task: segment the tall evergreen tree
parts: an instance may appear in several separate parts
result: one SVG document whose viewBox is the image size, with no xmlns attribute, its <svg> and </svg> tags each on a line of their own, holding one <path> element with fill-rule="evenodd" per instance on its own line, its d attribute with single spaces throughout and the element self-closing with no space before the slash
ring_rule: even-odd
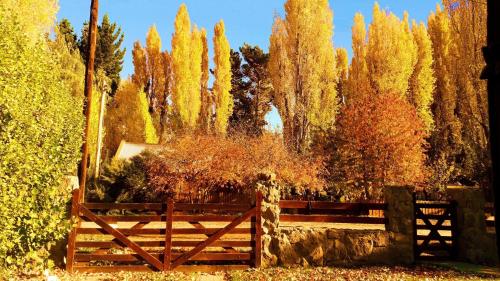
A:
<svg viewBox="0 0 500 281">
<path fill-rule="evenodd" d="M 111 88 L 111 95 L 114 95 L 120 83 L 120 73 L 123 67 L 123 62 L 126 49 L 121 47 L 124 39 L 124 35 L 120 27 L 118 27 L 116 23 L 111 23 L 108 15 L 105 14 L 101 23 L 98 27 L 95 60 L 95 69 L 103 69 L 107 77 L 111 79 L 112 83 Z M 88 59 L 88 23 L 84 23 L 82 30 L 82 34 L 79 43 L 79 48 L 85 63 Z"/>
<path fill-rule="evenodd" d="M 267 64 L 270 56 L 257 46 L 251 46 L 245 43 L 240 49 L 245 64 L 241 65 L 241 58 L 238 52 L 231 51 L 231 64 L 233 77 L 232 80 L 232 94 L 234 102 L 233 114 L 230 118 L 230 125 L 232 130 L 236 132 L 242 132 L 248 135 L 261 135 L 264 127 L 268 124 L 265 120 L 265 116 L 271 109 L 271 95 L 272 87 L 267 68 Z"/>
<path fill-rule="evenodd" d="M 72 50 L 78 49 L 78 45 L 77 36 L 69 20 L 65 18 L 63 18 L 57 25 L 56 27 L 58 31 L 57 35 L 63 37 L 68 47 Z"/>
</svg>

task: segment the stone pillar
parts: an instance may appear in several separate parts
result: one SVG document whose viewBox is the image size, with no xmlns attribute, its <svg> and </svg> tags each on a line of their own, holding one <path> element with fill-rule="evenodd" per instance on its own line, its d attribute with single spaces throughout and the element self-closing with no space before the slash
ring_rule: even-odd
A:
<svg viewBox="0 0 500 281">
<path fill-rule="evenodd" d="M 262 227 L 263 231 L 262 242 L 262 262 L 261 266 L 265 268 L 266 267 L 277 265 L 278 257 L 277 259 L 275 248 L 276 250 L 277 237 L 279 233 L 279 222 L 280 210 L 279 206 L 280 196 L 280 188 L 276 180 L 276 175 L 272 173 L 260 173 L 254 188 L 258 191 L 261 191 L 263 195 L 263 199 L 261 212 L 262 214 Z"/>
<path fill-rule="evenodd" d="M 410 186 L 387 186 L 384 190 L 385 201 L 387 204 L 387 210 L 385 211 L 386 225 L 386 229 L 389 233 L 389 241 L 391 249 L 390 253 L 394 255 L 393 259 L 398 261 L 403 264 L 410 264 L 414 262 L 414 240 L 414 229 L 413 225 L 414 221 L 414 208 L 413 195 L 414 187 Z"/>
<path fill-rule="evenodd" d="M 498 258 L 496 252 L 495 233 L 487 233 L 486 229 L 484 208 L 485 200 L 483 192 L 478 188 L 457 186 L 457 187 L 448 187 L 447 192 L 457 205 L 457 218 L 456 222 L 457 238 L 457 250 L 458 258 L 469 262 L 494 265 L 498 264 Z"/>
</svg>

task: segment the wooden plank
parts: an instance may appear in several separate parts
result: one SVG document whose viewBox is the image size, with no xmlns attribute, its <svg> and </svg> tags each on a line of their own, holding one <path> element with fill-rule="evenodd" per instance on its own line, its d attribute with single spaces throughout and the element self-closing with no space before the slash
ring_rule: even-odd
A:
<svg viewBox="0 0 500 281">
<path fill-rule="evenodd" d="M 338 216 L 316 215 L 294 215 L 280 214 L 280 221 L 287 222 L 318 222 L 341 223 L 348 223 L 371 224 L 385 224 L 385 218 L 381 217 L 372 217 L 350 216 Z"/>
<path fill-rule="evenodd" d="M 178 266 L 184 263 L 194 256 L 201 252 L 205 248 L 209 246 L 209 245 L 217 240 L 240 224 L 254 215 L 255 215 L 256 208 L 254 207 L 232 222 L 222 229 L 219 230 L 207 239 L 198 245 L 190 251 L 184 254 L 180 257 L 175 260 L 172 264 L 171 269 L 175 269 Z"/>
<path fill-rule="evenodd" d="M 258 191 L 256 195 L 255 219 L 255 230 L 256 228 L 255 235 L 255 259 L 254 264 L 257 269 L 261 266 L 262 250 L 262 213 L 261 215 L 262 209 L 262 204 L 263 196 L 261 191 Z"/>
<path fill-rule="evenodd" d="M 163 204 L 159 203 L 83 203 L 82 205 L 86 208 L 90 210 L 108 210 L 112 209 L 123 210 L 144 210 L 159 211 L 163 210 Z"/>
<path fill-rule="evenodd" d="M 428 219 L 439 220 L 443 218 L 446 220 L 451 220 L 452 218 L 453 217 L 449 214 L 441 215 L 427 214 L 419 213 L 414 217 L 417 219 Z"/>
<path fill-rule="evenodd" d="M 100 261 L 128 262 L 144 261 L 140 255 L 136 254 L 75 254 L 75 261 L 79 262 Z M 192 261 L 247 261 L 251 260 L 251 253 L 237 252 L 239 253 L 218 253 L 202 252 L 189 259 Z M 151 253 L 149 254 L 157 259 L 161 259 L 165 256 L 159 253 Z M 183 253 L 172 253 L 171 255 L 173 258 L 177 258 L 183 255 Z"/>
<path fill-rule="evenodd" d="M 172 228 L 173 218 L 174 202 L 170 197 L 167 202 L 167 208 L 166 215 L 167 219 L 166 224 L 166 233 L 164 242 L 164 246 L 165 246 L 164 250 L 163 271 L 170 270 L 170 268 L 172 258 L 171 254 L 172 240 Z"/>
<path fill-rule="evenodd" d="M 75 245 L 77 234 L 77 229 L 80 224 L 80 219 L 78 215 L 79 203 L 79 196 L 80 192 L 78 189 L 74 189 L 72 192 L 71 218 L 77 220 L 77 227 L 72 226 L 68 239 L 67 251 L 66 262 L 66 270 L 71 273 L 73 272 L 73 267 L 75 251 Z"/>
<path fill-rule="evenodd" d="M 416 238 L 418 240 L 425 240 L 430 235 L 417 235 Z M 442 239 L 446 241 L 452 241 L 453 239 L 453 237 L 451 236 L 441 236 Z M 438 241 L 438 239 L 431 239 L 431 241 Z"/>
<path fill-rule="evenodd" d="M 105 221 L 110 223 L 123 222 L 155 222 L 166 221 L 166 216 L 160 215 L 116 215 L 118 216 L 112 215 L 101 215 L 98 217 Z"/>
<path fill-rule="evenodd" d="M 416 224 L 416 229 L 422 229 L 431 230 L 435 229 L 435 226 L 431 226 L 418 224 L 417 226 Z M 441 225 L 438 229 L 439 231 L 444 230 L 442 231 L 448 230 L 452 230 L 452 226 L 448 226 Z"/>
<path fill-rule="evenodd" d="M 125 272 L 149 272 L 156 271 L 151 266 L 145 265 L 129 265 L 121 266 L 115 265 L 113 266 L 75 266 L 74 269 L 75 272 L 86 273 L 103 273 L 120 272 L 124 271 Z"/>
<path fill-rule="evenodd" d="M 279 203 L 280 208 L 285 209 L 305 209 L 309 208 L 309 202 L 312 209 L 337 210 L 386 210 L 388 204 L 384 203 L 369 202 L 351 203 L 342 203 L 332 202 L 314 201 L 292 200 L 281 200 Z"/>
<path fill-rule="evenodd" d="M 418 208 L 424 208 L 435 209 L 439 209 L 448 208 L 450 205 L 450 203 L 441 202 L 435 203 L 429 202 L 425 202 L 427 203 L 417 203 L 414 205 Z"/>
<path fill-rule="evenodd" d="M 177 222 L 181 221 L 182 222 L 197 222 L 201 221 L 210 222 L 230 222 L 238 218 L 238 216 L 230 215 L 173 215 L 173 219 Z"/>
<path fill-rule="evenodd" d="M 174 210 L 185 211 L 202 210 L 206 210 L 229 211 L 236 211 L 243 212 L 251 208 L 252 206 L 248 204 L 236 204 L 214 203 L 192 204 L 190 203 L 177 203 Z"/>
<path fill-rule="evenodd" d="M 121 248 L 125 248 L 127 247 L 116 242 L 110 241 L 77 241 L 75 244 L 75 248 L 98 248 L 102 249 Z M 248 241 L 218 240 L 213 243 L 210 247 L 253 247 L 255 243 L 252 241 Z M 173 240 L 172 243 L 172 247 L 194 247 L 201 243 L 204 240 L 178 241 Z M 137 244 L 142 247 L 165 247 L 165 241 L 133 241 Z"/>
<path fill-rule="evenodd" d="M 165 228 L 150 228 L 138 229 L 120 228 L 116 228 L 116 230 L 127 236 L 134 235 L 162 235 L 166 233 Z M 172 228 L 172 234 L 190 234 L 194 235 L 199 234 L 213 234 L 222 228 L 207 228 L 203 229 L 187 228 Z M 110 235 L 107 231 L 101 228 L 76 228 L 77 234 L 97 234 Z M 228 234 L 254 234 L 255 230 L 251 228 L 236 228 L 229 231 Z"/>
<path fill-rule="evenodd" d="M 144 258 L 148 262 L 159 270 L 163 270 L 163 264 L 157 259 L 152 256 L 138 245 L 122 233 L 119 231 L 113 228 L 104 221 L 94 214 L 89 210 L 82 206 L 80 206 L 80 210 L 84 216 L 92 220 L 108 233 L 112 235 Z M 137 229 L 133 231 L 141 230 L 142 229 Z"/>
</svg>

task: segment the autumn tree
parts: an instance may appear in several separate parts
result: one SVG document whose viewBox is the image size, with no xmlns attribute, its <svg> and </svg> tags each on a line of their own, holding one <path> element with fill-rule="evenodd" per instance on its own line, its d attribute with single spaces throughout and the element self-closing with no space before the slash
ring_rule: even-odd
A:
<svg viewBox="0 0 500 281">
<path fill-rule="evenodd" d="M 151 111 L 156 111 L 160 107 L 164 105 L 160 104 L 165 100 L 165 82 L 166 80 L 164 71 L 162 49 L 162 42 L 155 25 L 150 27 L 146 36 L 146 62 L 147 84 L 145 85 L 145 90 L 148 97 Z"/>
<path fill-rule="evenodd" d="M 129 80 L 124 80 L 120 86 L 108 109 L 105 118 L 106 135 L 105 136 L 105 147 L 109 155 L 114 155 L 121 141 L 124 140 L 130 142 L 140 143 L 149 142 L 154 143 L 156 132 L 153 133 L 154 126 L 152 126 L 151 117 L 149 114 L 147 100 L 144 92 L 136 84 Z"/>
<path fill-rule="evenodd" d="M 433 67 L 436 77 L 436 88 L 434 94 L 434 102 L 432 107 L 435 124 L 435 129 L 431 137 L 431 147 L 430 154 L 433 161 L 443 158 L 448 165 L 453 165 L 462 144 L 461 132 L 462 126 L 456 114 L 457 100 L 457 90 L 454 78 L 453 59 L 456 55 L 456 42 L 453 38 L 453 33 L 451 29 L 450 20 L 446 12 L 445 13 L 438 4 L 436 12 L 429 15 L 428 24 L 429 33 L 432 43 L 434 58 Z"/>
<path fill-rule="evenodd" d="M 203 51 L 203 43 L 201 39 L 201 35 L 199 31 L 191 32 L 191 23 L 186 5 L 182 4 L 180 7 L 175 20 L 175 30 L 172 40 L 172 55 L 173 85 L 172 98 L 174 113 L 180 129 L 190 131 L 194 130 L 198 119 L 201 106 L 201 58 Z M 197 72 L 193 75 L 193 70 Z"/>
<path fill-rule="evenodd" d="M 188 122 L 190 128 L 195 129 L 198 124 L 198 121 L 201 108 L 202 74 L 202 66 L 203 44 L 201 31 L 195 26 L 191 33 L 190 60 L 190 65 L 191 81 L 190 90 L 188 98 L 188 102 L 190 109 L 190 113 L 189 117 Z"/>
<path fill-rule="evenodd" d="M 337 91 L 338 95 L 344 103 L 346 97 L 348 76 L 349 66 L 349 62 L 347 50 L 344 48 L 339 48 L 337 49 L 336 50 L 336 64 L 338 68 L 339 72 L 339 76 L 338 78 L 339 80 L 337 84 Z"/>
<path fill-rule="evenodd" d="M 137 86 L 141 88 L 145 88 L 148 83 L 149 78 L 147 70 L 147 65 L 146 52 L 139 41 L 135 41 L 133 46 L 132 55 L 133 62 L 134 68 L 134 72 L 132 76 L 132 80 Z"/>
<path fill-rule="evenodd" d="M 349 103 L 358 99 L 365 95 L 367 95 L 372 91 L 369 78 L 367 62 L 366 61 L 367 45 L 366 32 L 366 28 L 363 15 L 360 13 L 356 13 L 354 17 L 354 23 L 352 29 L 352 45 L 353 55 L 349 69 L 349 74 L 346 87 L 346 102 Z"/>
<path fill-rule="evenodd" d="M 213 94 L 215 101 L 215 113 L 216 111 L 214 126 L 215 132 L 222 135 L 226 133 L 229 117 L 231 116 L 233 108 L 233 99 L 230 93 L 231 87 L 231 74 L 230 51 L 230 46 L 225 34 L 225 28 L 224 23 L 221 19 L 215 26 L 214 31 L 213 43 L 214 47 L 214 66 L 215 64 L 214 74 L 215 80 L 213 86 Z"/>
<path fill-rule="evenodd" d="M 212 127 L 213 107 L 213 98 L 211 92 L 208 87 L 209 73 L 209 63 L 208 44 L 206 31 L 203 27 L 201 30 L 202 52 L 202 59 L 201 68 L 202 72 L 201 77 L 201 106 L 200 111 L 199 126 L 200 130 L 204 133 L 209 133 Z"/>
<path fill-rule="evenodd" d="M 413 36 L 409 28 L 407 12 L 404 17 L 402 21 L 393 14 L 381 9 L 376 2 L 373 9 L 373 17 L 372 22 L 369 27 L 368 41 L 366 57 L 372 88 L 378 93 L 396 93 L 405 98 L 409 87 L 409 80 L 416 62 L 416 57 L 417 49 L 413 40 Z"/>
<path fill-rule="evenodd" d="M 290 148 L 299 152 L 305 152 L 310 145 L 314 131 L 330 129 L 334 123 L 338 105 L 336 89 L 337 75 L 335 64 L 335 53 L 332 42 L 333 30 L 333 15 L 327 0 L 312 1 L 302 0 L 288 0 L 285 4 L 286 15 L 284 19 L 276 18 L 270 40 L 270 57 L 269 70 L 274 90 L 273 102 L 277 108 L 283 122 L 283 131 L 285 141 Z"/>
<path fill-rule="evenodd" d="M 270 56 L 257 46 L 251 46 L 245 43 L 239 50 L 241 52 L 242 58 L 238 52 L 231 51 L 232 84 L 232 88 L 231 92 L 234 102 L 233 112 L 230 118 L 230 126 L 232 131 L 237 132 L 241 132 L 252 136 L 261 135 L 266 124 L 265 118 L 266 114 L 271 110 L 271 95 L 272 87 L 267 68 L 267 64 Z M 240 64 L 243 58 L 244 64 Z"/>
<path fill-rule="evenodd" d="M 417 24 L 413 21 L 412 28 L 413 36 L 418 50 L 417 61 L 414 70 L 410 79 L 410 89 L 408 99 L 415 107 L 419 116 L 422 120 L 425 126 L 426 132 L 432 132 L 434 125 L 434 119 L 431 111 L 431 107 L 433 100 L 433 94 L 436 81 L 433 68 L 433 62 L 432 43 L 424 23 Z"/>
<path fill-rule="evenodd" d="M 329 147 L 329 169 L 330 175 L 335 182 L 346 184 L 351 191 L 351 197 L 359 197 L 373 199 L 380 196 L 382 187 L 388 184 L 402 185 L 420 183 L 426 179 L 425 163 L 426 159 L 425 153 L 426 137 L 424 126 L 412 105 L 398 94 L 382 93 L 374 96 L 366 96 L 349 104 L 342 109 L 338 122 L 337 131 L 332 140 Z"/>
<path fill-rule="evenodd" d="M 486 81 L 479 78 L 484 65 L 481 49 L 486 43 L 486 20 L 487 16 L 486 5 L 481 3 L 462 0 L 454 1 L 444 0 L 443 4 L 450 21 L 450 28 L 456 43 L 456 58 L 452 58 L 455 82 L 457 87 L 457 105 L 456 109 L 458 118 L 462 125 L 462 140 L 464 144 L 459 157 L 460 176 L 476 182 L 483 182 L 488 181 L 489 158 L 488 145 L 489 126 Z"/>
<path fill-rule="evenodd" d="M 108 77 L 112 80 L 111 91 L 111 95 L 113 96 L 117 89 L 120 83 L 120 73 L 123 67 L 123 62 L 126 49 L 121 46 L 124 39 L 124 35 L 120 27 L 115 23 L 111 23 L 109 16 L 105 14 L 100 25 L 98 26 L 95 61 L 95 69 L 103 69 Z M 79 43 L 79 48 L 85 63 L 88 59 L 88 23 L 86 22 L 83 27 Z"/>
</svg>

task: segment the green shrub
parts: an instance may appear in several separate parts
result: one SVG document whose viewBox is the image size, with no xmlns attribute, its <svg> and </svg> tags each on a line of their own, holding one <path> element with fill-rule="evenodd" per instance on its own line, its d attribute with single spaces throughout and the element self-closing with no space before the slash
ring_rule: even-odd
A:
<svg viewBox="0 0 500 281">
<path fill-rule="evenodd" d="M 47 259 L 49 249 L 59 239 L 64 238 L 69 227 L 67 216 L 67 205 L 71 191 L 61 185 L 64 176 L 74 172 L 80 153 L 82 127 L 84 118 L 81 112 L 82 100 L 72 96 L 70 87 L 62 78 L 58 59 L 50 52 L 45 38 L 28 38 L 22 24 L 23 18 L 18 17 L 23 11 L 8 10 L 5 6 L 0 6 L 0 267 L 4 269 L 20 269 L 28 271 L 48 266 Z"/>
</svg>

